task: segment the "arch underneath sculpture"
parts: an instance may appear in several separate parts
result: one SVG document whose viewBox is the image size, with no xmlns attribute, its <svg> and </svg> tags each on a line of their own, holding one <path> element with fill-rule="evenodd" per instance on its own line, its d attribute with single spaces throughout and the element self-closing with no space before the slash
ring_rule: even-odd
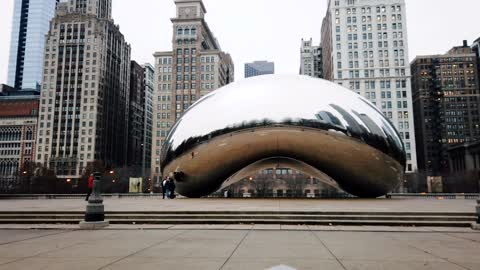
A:
<svg viewBox="0 0 480 270">
<path fill-rule="evenodd" d="M 341 190 L 341 188 L 336 181 L 326 174 L 319 170 L 309 165 L 304 162 L 286 157 L 271 157 L 273 158 L 268 158 L 255 162 L 236 173 L 226 180 L 222 185 L 220 189 L 225 189 L 230 186 L 242 180 L 250 177 L 260 171 L 267 169 L 274 168 L 290 168 L 301 172 L 317 179 L 321 182 L 331 187 L 336 189 Z"/>
</svg>

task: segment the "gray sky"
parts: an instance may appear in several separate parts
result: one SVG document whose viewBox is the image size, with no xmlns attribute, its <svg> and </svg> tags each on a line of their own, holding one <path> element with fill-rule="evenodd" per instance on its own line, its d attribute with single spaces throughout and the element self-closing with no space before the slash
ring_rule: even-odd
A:
<svg viewBox="0 0 480 270">
<path fill-rule="evenodd" d="M 229 52 L 234 60 L 237 80 L 243 78 L 243 63 L 255 60 L 266 60 L 275 61 L 276 73 L 287 74 L 297 74 L 299 69 L 300 38 L 313 38 L 315 43 L 319 43 L 321 23 L 326 11 L 327 0 L 203 0 L 207 10 L 206 20 L 217 38 L 223 50 Z M 407 11 L 410 59 L 418 55 L 443 53 L 453 46 L 460 45 L 463 39 L 467 39 L 470 43 L 480 36 L 480 29 L 476 21 L 480 7 L 480 0 L 407 0 Z M 153 62 L 153 52 L 171 49 L 172 30 L 170 18 L 175 16 L 174 0 L 113 0 L 113 16 L 127 40 L 132 46 L 132 58 L 140 63 Z M 5 83 L 7 74 L 13 0 L 1 0 L 0 14 L 0 83 Z"/>
</svg>

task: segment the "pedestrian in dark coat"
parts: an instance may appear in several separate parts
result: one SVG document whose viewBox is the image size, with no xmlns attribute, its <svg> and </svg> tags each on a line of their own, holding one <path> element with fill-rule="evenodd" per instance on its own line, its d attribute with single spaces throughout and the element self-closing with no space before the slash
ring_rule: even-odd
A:
<svg viewBox="0 0 480 270">
<path fill-rule="evenodd" d="M 164 177 L 166 178 L 161 182 L 162 192 L 162 198 L 165 199 L 165 195 L 167 192 L 166 188 L 166 184 L 168 179 L 168 177 Z"/>
<path fill-rule="evenodd" d="M 164 187 L 166 194 L 166 198 L 169 199 L 170 199 L 170 188 L 171 182 L 169 177 L 167 177 L 167 180 L 166 178 Z"/>
<path fill-rule="evenodd" d="M 175 190 L 176 186 L 173 179 L 170 179 L 169 183 L 170 181 L 169 187 L 170 199 L 174 199 L 175 197 Z"/>
</svg>

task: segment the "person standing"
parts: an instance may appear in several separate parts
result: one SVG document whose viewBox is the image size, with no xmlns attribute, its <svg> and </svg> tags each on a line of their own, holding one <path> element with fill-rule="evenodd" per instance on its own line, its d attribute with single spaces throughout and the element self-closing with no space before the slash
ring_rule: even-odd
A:
<svg viewBox="0 0 480 270">
<path fill-rule="evenodd" d="M 161 185 L 162 189 L 162 195 L 163 199 L 165 199 L 165 195 L 167 192 L 166 188 L 166 184 L 168 179 L 168 177 L 164 177 L 166 178 L 163 180 Z"/>
<path fill-rule="evenodd" d="M 169 199 L 171 198 L 171 192 L 170 194 L 171 190 L 171 180 L 168 176 L 166 180 L 165 179 L 165 184 L 164 186 L 166 194 L 166 198 Z"/>
<path fill-rule="evenodd" d="M 93 174 L 91 174 L 88 179 L 88 191 L 87 196 L 85 200 L 86 201 L 88 201 L 91 194 L 93 190 L 93 185 L 94 179 Z"/>
<path fill-rule="evenodd" d="M 176 197 L 175 194 L 175 190 L 176 186 L 173 179 L 170 179 L 169 184 L 169 189 L 170 199 L 174 199 Z"/>
</svg>

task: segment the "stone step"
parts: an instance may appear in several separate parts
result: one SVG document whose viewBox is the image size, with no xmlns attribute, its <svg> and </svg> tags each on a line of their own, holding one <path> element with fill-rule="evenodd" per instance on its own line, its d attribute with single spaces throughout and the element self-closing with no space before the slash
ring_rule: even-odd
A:
<svg viewBox="0 0 480 270">
<path fill-rule="evenodd" d="M 174 219 L 178 220 L 189 219 L 219 220 L 234 219 L 243 219 L 250 220 L 254 219 L 297 220 L 366 220 L 411 221 L 456 221 L 475 222 L 475 216 L 420 216 L 416 215 L 406 216 L 384 215 L 327 215 L 285 215 L 281 214 L 273 215 L 259 215 L 255 214 L 251 215 L 245 215 L 241 214 L 237 215 L 197 214 L 185 214 L 145 215 L 140 215 L 106 214 L 106 218 L 111 219 L 138 220 L 163 220 Z M 46 214 L 38 214 L 34 215 L 28 214 L 0 214 L 0 220 L 11 220 L 28 219 L 32 220 L 41 219 L 52 219 L 56 220 L 63 219 L 83 219 L 84 215 L 74 214 L 62 214 L 58 215 Z"/>
<path fill-rule="evenodd" d="M 111 224 L 133 224 L 137 225 L 148 224 L 170 224 L 174 225 L 183 224 L 194 224 L 198 225 L 209 224 L 223 224 L 227 225 L 232 224 L 268 224 L 291 225 L 310 225 L 343 226 L 390 226 L 413 227 L 470 227 L 473 222 L 459 221 L 431 221 L 413 220 L 409 221 L 391 220 L 312 220 L 271 219 L 186 219 L 116 219 L 108 219 Z M 9 220 L 0 220 L 0 224 L 78 224 L 81 219 L 11 219 Z"/>
<path fill-rule="evenodd" d="M 476 213 L 474 211 L 470 212 L 377 212 L 372 211 L 368 212 L 346 211 L 105 211 L 105 215 L 183 215 L 211 215 L 209 214 L 218 215 L 300 215 L 319 215 L 328 216 L 333 215 L 337 216 L 344 215 L 348 215 L 387 216 L 450 216 L 475 217 Z M 84 215 L 85 211 L 0 211 L 0 215 L 10 215 L 14 214 L 19 215 L 39 215 L 43 214 L 48 215 Z"/>
</svg>

